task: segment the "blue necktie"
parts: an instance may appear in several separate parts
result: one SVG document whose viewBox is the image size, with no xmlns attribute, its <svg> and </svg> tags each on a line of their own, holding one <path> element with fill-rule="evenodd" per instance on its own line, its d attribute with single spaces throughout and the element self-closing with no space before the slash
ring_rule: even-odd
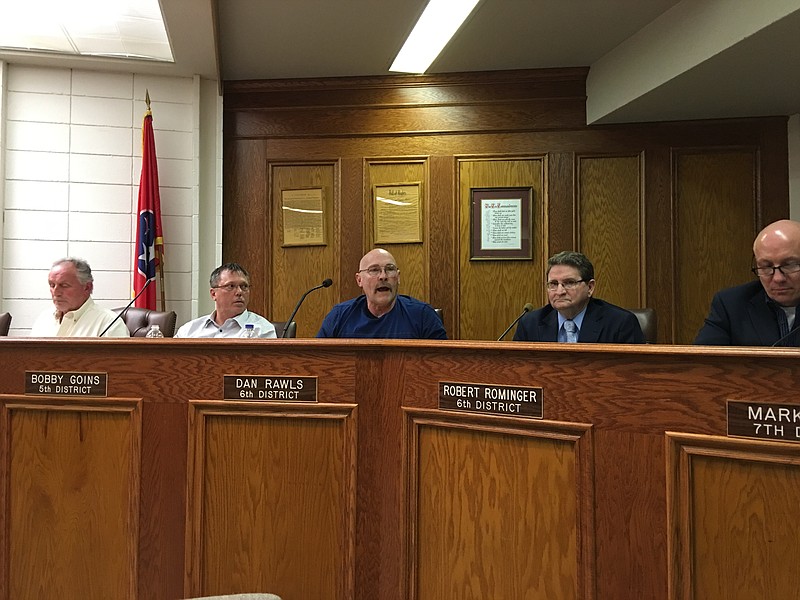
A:
<svg viewBox="0 0 800 600">
<path fill-rule="evenodd" d="M 564 329 L 566 333 L 566 343 L 578 343 L 578 330 L 576 324 L 571 320 L 566 320 L 563 325 Z"/>
</svg>

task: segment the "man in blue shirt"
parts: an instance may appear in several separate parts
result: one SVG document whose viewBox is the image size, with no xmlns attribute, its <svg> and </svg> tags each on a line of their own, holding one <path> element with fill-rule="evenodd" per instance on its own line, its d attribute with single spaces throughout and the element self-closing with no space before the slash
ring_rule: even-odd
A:
<svg viewBox="0 0 800 600">
<path fill-rule="evenodd" d="M 398 294 L 400 272 L 392 255 L 386 250 L 378 248 L 367 253 L 360 261 L 359 269 L 355 275 L 357 284 L 363 291 L 363 295 L 335 306 L 326 316 L 316 337 L 347 338 L 441 339 L 447 339 L 441 319 L 430 305 L 408 296 Z"/>
</svg>

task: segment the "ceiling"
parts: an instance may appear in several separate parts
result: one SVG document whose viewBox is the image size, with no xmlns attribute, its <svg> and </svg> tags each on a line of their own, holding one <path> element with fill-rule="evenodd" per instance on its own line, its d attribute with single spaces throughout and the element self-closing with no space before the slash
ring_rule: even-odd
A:
<svg viewBox="0 0 800 600">
<path fill-rule="evenodd" d="M 756 4 L 735 0 L 482 0 L 467 22 L 427 72 L 432 73 L 590 66 L 587 111 L 595 93 L 605 85 L 617 94 L 623 87 L 628 94 L 590 118 L 592 123 L 798 114 L 800 105 L 800 0 L 760 0 Z M 0 59 L 19 62 L 188 76 L 197 74 L 207 79 L 235 80 L 389 75 L 388 68 L 428 0 L 160 0 L 176 62 L 170 65 L 142 62 L 121 64 L 117 59 L 66 58 L 18 53 L 0 53 Z M 673 45 L 667 58 L 683 64 L 677 73 L 670 73 L 670 61 L 654 54 L 663 75 L 643 86 L 618 75 L 626 70 L 607 65 L 635 63 L 648 39 L 658 40 L 660 36 Z M 708 52 L 704 41 L 726 32 L 740 7 L 752 4 L 765 13 L 765 7 L 785 13 L 763 23 L 738 29 Z M 684 32 L 696 26 L 699 16 L 708 18 L 705 32 L 687 33 L 685 46 L 681 45 Z M 639 64 L 639 79 L 647 79 L 648 65 Z M 738 15 L 741 21 L 759 21 L 752 14 Z M 684 53 L 698 52 L 698 59 L 685 61 Z M 594 73 L 603 73 L 603 79 L 592 80 Z"/>
</svg>

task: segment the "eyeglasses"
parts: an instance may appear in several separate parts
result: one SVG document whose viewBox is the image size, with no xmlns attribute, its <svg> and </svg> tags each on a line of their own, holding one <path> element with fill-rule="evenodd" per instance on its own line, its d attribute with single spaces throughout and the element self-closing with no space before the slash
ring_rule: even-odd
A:
<svg viewBox="0 0 800 600">
<path fill-rule="evenodd" d="M 214 289 L 221 289 L 225 290 L 229 292 L 235 292 L 238 288 L 244 293 L 249 292 L 251 288 L 250 284 L 246 283 L 237 284 L 233 283 L 211 287 Z"/>
<path fill-rule="evenodd" d="M 576 288 L 579 284 L 585 282 L 584 278 L 579 280 L 567 280 L 562 282 L 556 281 L 549 281 L 545 284 L 548 291 L 556 291 L 560 285 L 566 290 L 572 290 Z"/>
<path fill-rule="evenodd" d="M 372 266 L 366 269 L 359 270 L 358 273 L 366 272 L 370 277 L 379 277 L 383 271 L 387 277 L 391 277 L 396 276 L 399 272 L 399 268 L 395 265 L 390 264 L 383 267 L 376 266 Z"/>
<path fill-rule="evenodd" d="M 754 267 L 750 270 L 757 276 L 763 278 L 773 277 L 776 270 L 781 272 L 784 275 L 794 274 L 795 273 L 800 272 L 800 263 L 794 262 L 776 266 L 770 266 Z"/>
</svg>

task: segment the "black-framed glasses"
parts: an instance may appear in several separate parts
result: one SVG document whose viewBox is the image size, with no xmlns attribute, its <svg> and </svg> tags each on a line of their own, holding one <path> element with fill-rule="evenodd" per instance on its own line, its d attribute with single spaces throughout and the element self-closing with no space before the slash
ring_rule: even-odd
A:
<svg viewBox="0 0 800 600">
<path fill-rule="evenodd" d="M 566 290 L 571 290 L 575 289 L 578 285 L 585 282 L 587 280 L 581 279 L 577 280 L 555 281 L 550 281 L 546 282 L 546 287 L 548 291 L 556 291 L 560 285 Z"/>
<path fill-rule="evenodd" d="M 775 271 L 779 271 L 784 275 L 788 275 L 800 272 L 800 262 L 793 262 L 781 265 L 773 266 L 769 266 L 753 267 L 751 270 L 755 275 L 761 278 L 765 278 L 774 277 Z"/>
<path fill-rule="evenodd" d="M 240 284 L 230 283 L 223 285 L 213 286 L 214 289 L 220 289 L 225 290 L 229 292 L 234 292 L 238 289 L 241 289 L 242 292 L 249 292 L 251 288 L 250 283 L 242 283 Z"/>
<path fill-rule="evenodd" d="M 387 277 L 391 277 L 395 276 L 399 273 L 399 269 L 396 265 L 390 264 L 383 267 L 376 266 L 372 266 L 366 269 L 359 270 L 358 273 L 367 273 L 371 277 L 379 277 L 383 271 Z"/>
</svg>

